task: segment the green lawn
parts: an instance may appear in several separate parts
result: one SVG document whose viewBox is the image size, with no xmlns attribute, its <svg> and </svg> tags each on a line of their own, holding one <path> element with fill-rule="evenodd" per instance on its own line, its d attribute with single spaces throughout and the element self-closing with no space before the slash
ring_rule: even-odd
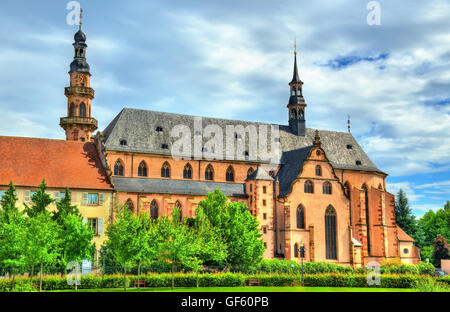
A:
<svg viewBox="0 0 450 312">
<path fill-rule="evenodd" d="M 263 287 L 254 286 L 250 287 L 202 287 L 198 288 L 184 287 L 175 288 L 174 292 L 411 292 L 418 291 L 415 289 L 407 289 L 385 288 L 371 288 L 341 287 Z M 127 292 L 171 292 L 171 288 L 127 288 Z M 83 289 L 77 291 L 79 292 L 124 292 L 123 288 L 112 288 L 108 289 Z M 59 290 L 58 292 L 70 292 L 75 290 Z"/>
</svg>

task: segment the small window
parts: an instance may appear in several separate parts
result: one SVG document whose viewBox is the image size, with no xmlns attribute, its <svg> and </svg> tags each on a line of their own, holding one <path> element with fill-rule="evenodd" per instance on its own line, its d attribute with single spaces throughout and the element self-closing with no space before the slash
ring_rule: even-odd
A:
<svg viewBox="0 0 450 312">
<path fill-rule="evenodd" d="M 134 210 L 134 205 L 132 200 L 130 199 L 128 199 L 125 204 L 126 204 L 126 206 L 129 210 L 129 211 L 133 212 Z"/>
<path fill-rule="evenodd" d="M 315 172 L 316 176 L 322 176 L 321 166 L 319 165 L 317 165 L 315 169 Z"/>
<path fill-rule="evenodd" d="M 157 127 L 156 128 L 157 133 L 158 132 L 162 132 L 163 130 L 163 128 L 159 126 Z"/>
<path fill-rule="evenodd" d="M 294 257 L 298 258 L 298 252 L 299 250 L 298 245 L 296 242 L 294 245 Z"/>
<path fill-rule="evenodd" d="M 351 150 L 352 149 L 352 145 L 351 144 L 347 144 L 346 147 L 347 149 Z"/>
<path fill-rule="evenodd" d="M 226 181 L 230 181 L 230 182 L 234 181 L 234 171 L 232 166 L 230 166 L 227 168 L 226 175 Z"/>
<path fill-rule="evenodd" d="M 266 234 L 267 232 L 267 228 L 265 227 L 263 227 L 263 233 Z"/>
<path fill-rule="evenodd" d="M 114 175 L 119 176 L 123 176 L 124 174 L 124 168 L 123 164 L 121 160 L 117 160 L 114 166 Z"/>
<path fill-rule="evenodd" d="M 125 140 L 120 140 L 120 145 L 122 146 L 126 146 L 127 145 L 127 141 Z"/>
<path fill-rule="evenodd" d="M 248 151 L 244 151 L 243 155 L 244 153 L 244 156 L 249 156 L 249 152 Z"/>
<path fill-rule="evenodd" d="M 254 171 L 255 170 L 251 167 L 250 167 L 247 172 L 247 177 L 249 177 Z"/>
<path fill-rule="evenodd" d="M 263 213 L 263 219 L 266 220 L 267 218 L 267 213 Z"/>
<path fill-rule="evenodd" d="M 360 160 L 356 160 L 356 165 L 361 165 L 362 164 Z"/>
<path fill-rule="evenodd" d="M 267 193 L 267 187 L 265 186 L 263 186 L 263 192 L 264 194 Z"/>
<path fill-rule="evenodd" d="M 161 147 L 163 149 L 168 149 L 168 144 L 162 144 Z"/>
<path fill-rule="evenodd" d="M 263 200 L 263 206 L 266 206 L 266 200 Z"/>
<path fill-rule="evenodd" d="M 158 206 L 156 200 L 154 200 L 151 202 L 150 209 L 150 217 L 153 219 L 157 219 L 158 217 Z"/>
<path fill-rule="evenodd" d="M 54 192 L 53 197 L 54 198 L 56 202 L 58 202 L 64 199 L 65 195 L 65 192 Z M 0 198 L 1 196 L 1 191 L 0 193 Z"/>
<path fill-rule="evenodd" d="M 183 178 L 186 179 L 192 179 L 192 168 L 190 164 L 186 164 L 183 171 Z"/>
<path fill-rule="evenodd" d="M 199 130 L 197 130 L 194 132 L 196 133 L 194 134 L 198 136 L 202 134 L 203 133 Z"/>
<path fill-rule="evenodd" d="M 263 244 L 266 249 L 267 247 L 267 243 L 265 241 L 264 244 Z"/>
<path fill-rule="evenodd" d="M 323 194 L 332 194 L 332 187 L 331 183 L 327 181 L 323 183 Z"/>
<path fill-rule="evenodd" d="M 168 163 L 166 162 L 162 165 L 161 170 L 161 177 L 170 178 L 170 168 Z"/>
<path fill-rule="evenodd" d="M 89 228 L 92 232 L 94 232 L 95 235 L 98 235 L 98 219 L 96 218 L 89 218 L 87 219 Z"/>
<path fill-rule="evenodd" d="M 269 175 L 272 177 L 274 177 L 274 172 L 272 169 L 270 172 L 269 170 Z"/>
<path fill-rule="evenodd" d="M 252 184 L 250 184 L 250 192 L 252 192 Z"/>
<path fill-rule="evenodd" d="M 310 180 L 307 180 L 304 185 L 304 192 L 307 193 L 314 193 L 314 189 L 313 184 Z"/>
<path fill-rule="evenodd" d="M 408 249 L 406 248 L 403 250 L 404 254 L 408 254 Z"/>
<path fill-rule="evenodd" d="M 236 133 L 235 134 L 235 138 L 237 139 L 241 139 L 241 135 Z"/>
<path fill-rule="evenodd" d="M 138 171 L 138 176 L 141 176 L 146 177 L 147 175 L 147 167 L 145 162 L 143 161 L 139 164 Z"/>
<path fill-rule="evenodd" d="M 320 156 L 321 155 L 321 151 L 319 150 L 317 150 L 316 153 L 317 156 Z"/>
<path fill-rule="evenodd" d="M 209 180 L 212 181 L 213 179 L 214 174 L 213 173 L 213 169 L 211 165 L 209 164 L 206 169 L 205 172 L 205 180 Z"/>
<path fill-rule="evenodd" d="M 99 197 L 97 193 L 88 193 L 88 205 L 98 205 L 99 203 Z"/>
</svg>

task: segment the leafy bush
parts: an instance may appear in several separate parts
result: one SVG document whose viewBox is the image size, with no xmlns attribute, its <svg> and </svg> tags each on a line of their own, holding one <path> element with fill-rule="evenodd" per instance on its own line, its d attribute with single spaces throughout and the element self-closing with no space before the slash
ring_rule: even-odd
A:
<svg viewBox="0 0 450 312">
<path fill-rule="evenodd" d="M 435 269 L 432 263 L 422 262 L 421 262 L 416 265 L 417 269 L 418 267 L 419 273 L 419 274 L 424 275 L 433 275 L 435 271 Z"/>
</svg>

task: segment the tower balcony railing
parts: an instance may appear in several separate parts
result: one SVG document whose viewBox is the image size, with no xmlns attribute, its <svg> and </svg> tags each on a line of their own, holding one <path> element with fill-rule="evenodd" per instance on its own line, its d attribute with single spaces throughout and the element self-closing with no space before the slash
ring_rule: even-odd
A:
<svg viewBox="0 0 450 312">
<path fill-rule="evenodd" d="M 95 93 L 94 89 L 88 87 L 76 86 L 72 86 L 70 87 L 66 87 L 65 90 L 65 95 L 68 96 L 74 95 L 90 97 L 88 98 L 93 99 L 95 94 Z"/>
<path fill-rule="evenodd" d="M 85 125 L 89 126 L 94 130 L 98 128 L 98 121 L 94 118 L 86 117 L 72 116 L 70 117 L 64 117 L 60 118 L 60 126 L 64 128 L 70 125 Z"/>
</svg>

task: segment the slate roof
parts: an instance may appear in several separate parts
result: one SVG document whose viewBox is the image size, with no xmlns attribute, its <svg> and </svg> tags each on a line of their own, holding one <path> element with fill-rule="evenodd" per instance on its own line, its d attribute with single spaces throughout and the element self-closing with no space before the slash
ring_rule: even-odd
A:
<svg viewBox="0 0 450 312">
<path fill-rule="evenodd" d="M 11 181 L 17 186 L 37 187 L 44 178 L 48 187 L 57 188 L 63 188 L 68 187 L 73 189 L 114 190 L 109 183 L 103 166 L 94 143 L 88 142 L 84 143 L 80 142 L 60 140 L 19 137 L 14 137 L 0 136 L 0 185 L 5 186 Z"/>
<path fill-rule="evenodd" d="M 133 192 L 146 193 L 167 194 L 190 195 L 206 195 L 216 189 L 220 189 L 226 196 L 237 197 L 246 197 L 244 184 L 240 183 L 230 183 L 210 182 L 190 180 L 153 179 L 145 178 L 136 178 L 114 177 L 112 178 L 116 191 L 123 192 Z"/>
<path fill-rule="evenodd" d="M 138 109 L 124 108 L 105 129 L 103 133 L 105 141 L 106 150 L 144 153 L 171 156 L 171 145 L 180 138 L 178 137 L 171 138 L 170 132 L 176 125 L 184 125 L 191 129 L 191 141 L 193 147 L 194 134 L 194 118 L 201 118 L 201 127 L 202 131 L 209 125 L 218 125 L 223 131 L 223 146 L 226 147 L 226 125 L 241 125 L 245 127 L 252 125 L 259 129 L 259 126 L 267 126 L 267 142 L 271 141 L 271 125 L 279 127 L 279 138 L 281 154 L 277 157 L 276 162 L 282 166 L 277 176 L 280 183 L 280 195 L 288 193 L 292 182 L 300 172 L 300 168 L 310 152 L 313 144 L 315 129 L 307 128 L 305 136 L 298 136 L 291 132 L 289 126 L 264 123 L 203 117 Z M 377 168 L 360 146 L 351 133 L 322 130 L 319 130 L 321 145 L 334 169 L 346 169 L 377 172 L 384 173 Z M 268 163 L 258 155 L 256 159 L 250 159 L 241 155 L 236 155 L 241 157 L 240 161 L 247 161 L 253 163 Z M 249 151 L 248 139 L 245 139 L 245 151 Z M 212 139 L 204 135 L 203 144 Z M 121 145 L 120 140 L 126 140 L 127 145 Z M 168 144 L 168 149 L 162 148 L 163 144 Z M 163 131 L 156 131 L 157 127 L 161 127 Z M 223 159 L 226 156 L 224 151 Z M 359 161 L 359 166 L 355 163 Z"/>
</svg>

